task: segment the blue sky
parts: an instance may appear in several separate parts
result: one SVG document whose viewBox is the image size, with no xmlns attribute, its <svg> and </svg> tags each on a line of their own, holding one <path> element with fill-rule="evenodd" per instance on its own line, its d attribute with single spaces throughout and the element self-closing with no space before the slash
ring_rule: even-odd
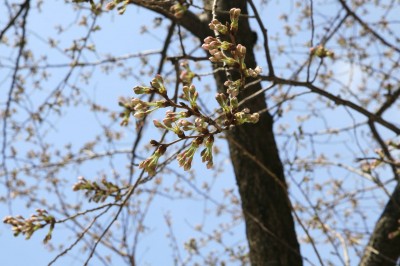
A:
<svg viewBox="0 0 400 266">
<path fill-rule="evenodd" d="M 180 244 L 187 240 L 194 232 L 190 227 L 203 222 L 203 217 L 198 210 L 204 209 L 207 205 L 204 200 L 176 201 L 159 197 L 154 202 L 145 220 L 151 231 L 140 240 L 140 245 L 137 253 L 139 265 L 159 265 L 166 260 L 170 253 L 169 242 L 165 236 L 167 232 L 165 226 L 164 217 L 167 213 L 172 217 L 173 225 L 177 233 L 177 237 Z M 154 15 L 132 6 L 127 11 L 124 16 L 120 16 L 113 12 L 105 14 L 99 18 L 99 24 L 103 29 L 95 34 L 91 40 L 95 44 L 100 57 L 108 53 L 121 56 L 160 49 L 166 23 L 156 34 L 150 35 L 140 34 L 142 22 L 148 20 L 150 31 L 152 28 L 151 19 Z M 61 40 L 60 47 L 67 48 L 73 39 L 85 35 L 85 29 L 69 23 L 78 16 L 70 5 L 66 5 L 63 1 L 51 1 L 43 5 L 41 13 L 33 7 L 28 18 L 28 34 L 29 46 L 35 53 L 48 56 L 48 64 L 71 63 L 69 59 L 56 49 L 49 49 L 46 42 L 47 38 L 55 36 Z M 56 116 L 52 117 L 53 125 L 43 128 L 42 132 L 46 139 L 60 146 L 70 143 L 76 148 L 92 138 L 102 130 L 101 125 L 110 122 L 100 120 L 84 106 L 70 106 L 61 117 Z M 28 262 L 32 265 L 45 265 L 55 257 L 56 252 L 50 252 L 41 242 L 46 232 L 38 232 L 28 241 L 21 237 L 13 237 L 8 225 L 1 224 L 0 228 L 1 244 L 0 253 L 3 265 L 16 266 L 24 265 Z M 93 71 L 94 78 L 85 86 L 87 98 L 119 112 L 118 98 L 122 96 L 127 97 L 133 97 L 132 87 L 150 81 L 150 76 L 142 80 L 122 79 L 117 72 L 105 76 L 98 68 Z M 99 169 L 104 166 L 104 161 L 88 163 L 79 170 L 79 174 L 84 174 L 86 178 L 96 178 Z M 53 236 L 54 244 L 72 243 L 75 235 L 60 226 Z M 79 250 L 75 250 L 60 260 L 56 265 L 80 265 L 86 257 L 79 258 Z M 53 68 L 48 84 L 48 92 L 56 85 L 69 68 Z M 34 212 L 33 207 L 26 207 L 23 201 L 17 201 L 12 204 L 13 213 L 28 216 Z M 226 169 L 226 175 L 219 180 L 215 187 L 235 188 L 229 164 Z M 133 138 L 126 133 L 126 138 L 116 145 L 116 149 L 129 149 Z M 69 168 L 62 171 L 62 175 L 67 176 L 71 179 L 71 184 L 77 180 L 78 172 Z M 82 60 L 87 61 L 98 61 L 97 56 L 87 52 Z M 159 137 L 161 132 L 153 131 L 152 136 L 146 135 L 143 142 L 147 144 L 151 137 L 155 138 Z M 72 28 L 58 36 L 56 25 Z M 203 167 L 198 167 L 205 179 L 212 176 L 212 171 L 205 171 Z M 115 167 L 124 168 L 127 162 L 126 157 L 122 157 Z M 33 95 L 32 101 L 40 102 L 44 94 L 38 93 Z M 135 71 L 142 67 L 140 63 L 132 61 L 131 67 Z M 0 216 L 4 217 L 9 214 L 7 208 L 0 208 Z M 16 52 L 2 46 L 3 54 Z M 57 202 L 56 198 L 51 195 L 46 195 L 47 200 Z M 241 236 L 239 240 L 244 241 L 243 226 L 240 226 Z M 1 75 L 9 75 L 9 70 L 3 68 Z M 77 195 L 71 191 L 68 196 L 72 199 Z M 1 85 L 4 89 L 9 85 L 6 80 Z M 21 143 L 20 149 L 26 150 L 25 144 Z M 215 221 L 204 221 L 205 226 Z M 171 64 L 166 64 L 166 68 L 172 69 Z M 154 62 L 158 62 L 158 56 L 154 56 Z M 195 182 L 201 185 L 201 178 Z M 95 258 L 92 265 L 97 265 Z M 65 191 L 71 190 L 69 185 Z M 118 128 L 119 121 L 115 123 Z M 6 22 L 1 20 L 1 24 Z"/>
<path fill-rule="evenodd" d="M 158 196 L 152 204 L 146 217 L 147 233 L 141 237 L 137 253 L 139 265 L 172 265 L 170 241 L 166 236 L 168 229 L 165 225 L 165 216 L 170 215 L 177 242 L 181 246 L 193 236 L 200 236 L 192 228 L 201 223 L 209 233 L 228 216 L 203 215 L 205 211 L 213 208 L 213 203 L 203 199 L 193 188 L 191 192 L 195 195 L 193 200 L 181 200 Z M 154 29 L 152 19 L 155 15 L 132 5 L 122 17 L 112 12 L 101 15 L 98 22 L 102 29 L 94 34 L 89 41 L 96 45 L 97 53 L 85 52 L 82 61 L 94 62 L 108 53 L 119 56 L 160 49 L 168 24 L 165 20 L 160 28 Z M 72 40 L 85 35 L 85 28 L 76 25 L 83 13 L 78 13 L 62 1 L 49 1 L 43 4 L 43 10 L 39 13 L 34 7 L 29 15 L 28 31 L 29 47 L 38 55 L 46 55 L 49 64 L 70 63 L 70 59 L 56 49 L 49 49 L 45 41 L 50 37 L 57 36 L 63 49 L 68 48 Z M 95 115 L 84 105 L 75 106 L 71 104 L 60 116 L 50 114 L 51 124 L 42 127 L 41 132 L 55 148 L 70 143 L 76 151 L 84 143 L 103 131 L 102 126 L 111 125 L 117 129 L 120 121 L 111 121 L 107 118 Z M 106 75 L 99 67 L 82 70 L 93 72 L 91 80 L 87 83 L 81 81 L 76 72 L 71 79 L 71 83 L 78 84 L 86 98 L 116 111 L 120 110 L 117 104 L 119 96 L 133 97 L 132 87 L 139 84 L 148 83 L 152 77 L 139 73 L 150 69 L 143 67 L 139 60 L 129 60 L 127 64 L 134 75 L 124 79 L 116 70 Z M 3 265 L 22 266 L 28 262 L 32 265 L 46 265 L 57 253 L 48 251 L 41 241 L 46 232 L 37 232 L 29 242 L 20 237 L 14 239 L 7 225 L 0 224 L 0 254 Z M 331 128 L 352 124 L 352 119 L 345 109 L 325 110 L 324 104 L 314 100 L 305 100 L 301 99 L 296 102 L 293 110 L 278 121 L 278 126 L 287 126 L 294 132 L 300 115 L 307 114 L 310 102 L 321 108 L 317 116 L 303 125 L 303 131 L 313 131 L 324 130 L 327 119 Z M 201 163 L 195 163 L 196 179 L 189 181 L 200 187 L 205 181 L 213 184 L 209 196 L 225 202 L 222 191 L 232 189 L 237 196 L 235 183 L 224 140 L 218 140 L 222 154 L 215 162 L 225 171 L 214 178 L 214 172 L 206 169 Z M 79 175 L 83 175 L 88 179 L 97 179 L 102 171 L 111 177 L 108 160 L 99 160 L 82 165 L 78 170 L 68 166 L 58 174 L 73 184 Z M 323 152 L 332 156 L 340 154 L 343 161 L 352 160 L 353 150 L 343 150 L 347 143 L 354 143 L 360 138 L 365 142 L 360 133 L 351 132 L 315 148 L 316 156 Z M 277 11 L 268 13 L 274 15 L 265 18 L 271 36 L 283 35 L 275 25 L 281 25 L 280 12 L 292 13 L 296 8 L 284 1 L 277 1 L 269 6 Z M 335 168 L 326 170 L 317 170 L 313 173 L 305 173 L 321 182 L 336 175 L 351 187 L 361 186 L 362 180 L 351 178 L 346 171 Z M 44 96 L 61 81 L 69 68 L 54 68 L 43 92 L 32 93 L 30 100 L 36 105 L 42 101 Z M 245 243 L 244 225 L 240 222 L 224 240 L 232 245 Z M 74 234 L 61 226 L 53 235 L 54 244 L 73 242 Z M 134 129 L 121 129 L 126 136 L 115 144 L 114 149 L 130 149 L 134 136 Z M 55 265 L 81 265 L 81 251 L 78 249 L 62 259 Z M 13 213 L 27 216 L 34 212 L 34 208 L 26 206 L 24 201 L 15 201 L 13 205 Z M 0 99 L 9 86 L 10 69 L 0 67 L 0 87 L 5 88 L 0 91 Z M 343 73 L 342 79 L 346 82 L 351 65 L 342 62 L 333 64 L 332 68 L 339 73 Z M 280 133 L 278 139 L 279 145 L 292 147 L 288 151 L 296 149 L 296 142 Z M 204 77 L 201 82 L 195 81 L 199 84 L 210 83 L 211 92 L 204 92 L 207 104 L 214 98 L 212 79 Z M 0 62 L 7 65 L 7 54 L 15 54 L 16 50 L 0 46 Z M 277 57 L 276 64 L 279 73 L 286 74 L 285 55 L 273 55 Z M 163 187 L 172 187 L 178 179 L 185 185 L 184 179 L 169 175 L 163 179 Z M 125 169 L 128 160 L 124 154 L 112 162 L 116 169 Z M 302 35 L 292 46 L 298 45 L 303 57 L 308 57 L 303 46 L 309 36 Z M 71 201 L 82 199 L 82 195 L 71 192 L 69 183 L 64 192 Z M 22 153 L 29 148 L 21 135 L 14 140 Z M 160 136 L 161 132 L 153 130 L 144 135 L 143 143 Z M 315 258 L 309 246 L 303 245 L 303 254 L 315 262 Z M 292 198 L 300 201 L 304 200 L 298 190 L 293 186 Z M 57 203 L 55 195 L 47 195 L 45 190 L 40 190 L 49 201 Z M 111 149 L 111 144 L 102 143 L 96 151 Z M 55 26 L 59 24 L 66 27 L 66 31 L 59 35 Z M 152 55 L 147 58 L 154 64 L 158 63 L 159 55 Z M 141 34 L 143 22 L 153 34 Z M 223 250 L 216 242 L 209 249 L 215 249 L 217 254 Z M 355 68 L 356 76 L 353 81 L 354 87 L 359 80 L 360 70 Z M 0 218 L 8 214 L 7 208 L 0 208 Z M 171 72 L 174 68 L 168 62 L 165 66 L 165 72 Z M 318 192 L 311 192 L 310 198 L 319 198 Z M 304 149 L 304 156 L 311 152 L 311 146 Z M 330 249 L 320 249 L 323 254 L 329 255 Z M 178 46 L 173 46 L 172 51 L 179 55 Z M 290 154 L 280 154 L 283 158 L 292 159 Z M 353 114 L 356 121 L 363 121 L 359 115 Z M 140 155 L 145 156 L 151 153 L 143 149 Z M 153 183 L 148 183 L 143 188 L 151 189 Z M 301 175 L 290 177 L 299 182 Z M 186 40 L 184 45 L 191 46 L 191 40 Z M 299 237 L 305 236 L 303 232 L 298 228 Z M 263 69 L 267 69 L 264 61 L 260 59 Z M 210 70 L 206 68 L 198 71 L 204 73 Z M 178 170 L 177 164 L 173 163 L 171 167 Z M 259 13 L 268 12 L 261 7 Z M 4 25 L 5 21 L 0 18 L 0 25 Z M 94 259 L 92 265 L 97 265 L 98 260 Z M 109 252 L 100 247 L 99 252 Z M 324 136 L 316 141 L 327 140 Z M 180 171 L 187 179 L 191 177 Z M 21 119 L 25 114 L 21 112 Z"/>
</svg>

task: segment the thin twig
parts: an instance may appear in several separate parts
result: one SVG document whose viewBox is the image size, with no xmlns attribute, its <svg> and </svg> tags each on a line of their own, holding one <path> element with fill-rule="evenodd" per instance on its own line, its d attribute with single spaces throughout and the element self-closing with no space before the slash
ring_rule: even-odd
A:
<svg viewBox="0 0 400 266">
<path fill-rule="evenodd" d="M 268 32 L 263 23 L 257 10 L 257 8 L 254 4 L 252 0 L 248 0 L 247 2 L 249 3 L 252 9 L 254 14 L 262 33 L 264 41 L 264 49 L 266 56 L 268 66 L 269 76 L 275 76 L 274 70 L 270 53 L 268 38 Z"/>
<path fill-rule="evenodd" d="M 12 81 L 8 93 L 5 111 L 4 112 L 3 127 L 2 134 L 3 138 L 2 147 L 1 151 L 2 159 L 1 165 L 4 170 L 5 174 L 5 179 L 7 190 L 7 195 L 9 212 L 12 213 L 11 206 L 10 197 L 11 193 L 10 188 L 11 186 L 8 174 L 7 162 L 6 158 L 7 136 L 7 126 L 8 118 L 10 115 L 10 111 L 13 94 L 15 88 L 17 84 L 17 75 L 19 71 L 19 67 L 22 56 L 26 43 L 26 24 L 28 15 L 30 8 L 30 0 L 26 0 L 21 7 L 20 12 L 25 11 L 22 18 L 22 26 L 21 24 L 22 33 L 15 65 L 14 71 L 12 77 Z M 6 29 L 0 35 L 0 41 L 3 33 Z M 14 17 L 15 19 L 20 15 Z M 14 22 L 12 24 L 8 24 L 11 26 Z"/>
</svg>

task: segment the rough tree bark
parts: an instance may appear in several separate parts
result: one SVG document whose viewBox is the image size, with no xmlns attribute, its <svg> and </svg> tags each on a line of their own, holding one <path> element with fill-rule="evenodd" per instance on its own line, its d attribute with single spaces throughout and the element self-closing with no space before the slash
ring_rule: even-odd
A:
<svg viewBox="0 0 400 266">
<path fill-rule="evenodd" d="M 258 124 L 241 126 L 227 133 L 227 137 L 233 166 L 241 198 L 246 227 L 246 232 L 250 250 L 251 265 L 262 265 L 291 266 L 302 265 L 302 260 L 296 235 L 291 209 L 291 204 L 288 195 L 282 165 L 273 132 L 273 119 L 267 111 L 261 117 Z M 247 47 L 246 65 L 253 68 L 257 65 L 253 49 L 255 37 L 251 29 L 247 18 L 241 18 L 239 22 L 239 30 L 236 37 L 238 42 Z M 246 1 L 223 0 L 218 2 L 217 10 L 226 11 L 234 7 L 242 9 L 242 14 L 248 14 Z M 267 107 L 264 94 L 261 94 L 244 104 L 253 112 L 263 110 Z M 223 84 L 227 79 L 224 72 L 220 71 L 215 76 L 217 88 L 222 92 L 226 91 Z M 260 90 L 262 85 L 258 83 L 243 91 L 240 96 L 242 99 Z M 229 21 L 229 15 L 222 12 L 217 12 L 218 18 L 221 22 Z M 206 7 L 211 8 L 210 1 L 206 1 Z"/>
<path fill-rule="evenodd" d="M 363 257 L 360 264 L 362 266 L 395 266 L 400 254 L 400 237 L 396 237 L 392 239 L 388 237 L 390 233 L 396 231 L 399 226 L 400 212 L 400 184 L 397 185 L 381 216 L 378 220 L 376 224 L 367 246 L 365 249 Z"/>
</svg>

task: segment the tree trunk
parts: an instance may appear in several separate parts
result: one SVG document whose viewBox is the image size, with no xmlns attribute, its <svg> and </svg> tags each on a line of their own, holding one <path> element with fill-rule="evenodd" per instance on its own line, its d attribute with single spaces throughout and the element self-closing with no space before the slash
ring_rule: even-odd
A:
<svg viewBox="0 0 400 266">
<path fill-rule="evenodd" d="M 399 228 L 400 210 L 400 184 L 397 185 L 381 216 L 378 220 L 376 224 L 367 246 L 365 249 L 363 257 L 359 266 L 395 266 L 400 256 L 400 237 L 398 236 L 392 239 L 389 238 L 389 234 L 395 231 Z"/>
<path fill-rule="evenodd" d="M 274 137 L 273 128 L 273 119 L 269 113 L 265 112 L 260 117 L 260 121 L 256 124 L 248 124 L 240 126 L 227 133 L 230 153 L 239 190 L 245 220 L 247 237 L 250 249 L 250 260 L 252 265 L 263 266 L 293 266 L 302 265 L 302 260 L 296 235 L 293 218 L 291 212 L 291 204 L 289 199 L 282 165 Z M 247 47 L 246 66 L 253 68 L 257 65 L 253 49 L 255 42 L 255 34 L 251 30 L 247 18 L 241 18 L 239 22 L 239 30 L 237 34 L 237 42 Z M 227 0 L 218 2 L 218 9 L 227 12 L 233 7 L 240 8 L 243 14 L 248 14 L 247 10 L 246 1 L 237 1 Z M 247 107 L 253 112 L 267 109 L 264 93 L 245 103 L 241 108 Z M 258 83 L 241 92 L 239 101 L 261 89 L 262 84 Z M 217 87 L 220 92 L 226 92 L 223 84 L 226 79 L 225 73 L 221 71 L 215 75 Z M 229 16 L 218 12 L 218 19 L 222 22 L 229 21 Z"/>
<path fill-rule="evenodd" d="M 273 119 L 267 111 L 260 116 L 260 121 L 254 125 L 242 125 L 227 133 L 231 157 L 240 194 L 246 227 L 246 232 L 250 250 L 250 261 L 253 266 L 302 266 L 302 259 L 296 235 L 291 206 L 287 191 L 282 165 L 274 137 L 273 128 Z M 241 17 L 239 24 L 239 30 L 237 34 L 237 42 L 247 47 L 246 62 L 247 66 L 253 68 L 257 65 L 253 49 L 256 40 L 254 34 L 251 30 L 247 18 Z M 202 20 L 191 12 L 187 12 L 177 22 L 201 40 L 213 34 L 208 27 L 209 20 Z M 218 12 L 218 18 L 221 22 L 229 21 L 229 15 L 227 11 L 234 7 L 242 9 L 242 14 L 247 14 L 246 0 L 218 0 L 218 9 L 225 13 Z M 253 112 L 267 109 L 265 94 L 261 94 L 247 102 L 242 108 L 247 107 Z M 177 20 L 168 12 L 169 4 L 165 2 L 165 8 L 158 8 L 153 5 L 148 5 L 143 1 L 132 1 L 137 4 L 164 15 L 172 20 Z M 220 92 L 225 92 L 224 83 L 227 79 L 222 70 L 215 74 L 216 86 Z M 257 83 L 240 93 L 241 99 L 261 90 L 261 84 Z M 208 10 L 212 9 L 212 0 L 204 0 L 205 6 Z"/>
</svg>

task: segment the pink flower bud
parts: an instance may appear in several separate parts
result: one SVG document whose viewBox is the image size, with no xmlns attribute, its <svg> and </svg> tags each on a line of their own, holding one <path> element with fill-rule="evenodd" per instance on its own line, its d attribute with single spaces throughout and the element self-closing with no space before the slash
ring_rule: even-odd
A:
<svg viewBox="0 0 400 266">
<path fill-rule="evenodd" d="M 242 58 L 243 57 L 244 57 L 246 53 L 246 47 L 240 44 L 238 44 L 236 48 L 236 49 Z"/>
<path fill-rule="evenodd" d="M 219 51 L 217 52 L 213 55 L 215 59 L 216 58 L 218 60 L 220 60 L 224 58 L 225 57 L 222 52 Z"/>
<path fill-rule="evenodd" d="M 216 63 L 220 61 L 218 60 L 217 59 L 213 57 L 209 57 L 209 61 L 210 61 L 214 63 Z"/>
<path fill-rule="evenodd" d="M 160 122 L 157 120 L 153 120 L 153 125 L 154 123 L 155 127 L 160 128 L 164 128 L 164 125 Z"/>
<path fill-rule="evenodd" d="M 235 21 L 238 20 L 241 12 L 241 9 L 237 8 L 233 8 L 229 11 L 230 15 L 230 19 L 231 21 Z"/>
<path fill-rule="evenodd" d="M 219 48 L 218 47 L 221 43 L 219 41 L 215 40 L 209 43 L 211 47 L 212 45 L 213 49 Z"/>
<path fill-rule="evenodd" d="M 208 43 L 207 44 L 211 42 L 216 40 L 216 38 L 209 36 L 204 39 L 204 43 Z"/>
<path fill-rule="evenodd" d="M 105 7 L 105 10 L 109 11 L 115 8 L 116 6 L 115 2 L 108 2 Z"/>
<path fill-rule="evenodd" d="M 213 55 L 218 52 L 220 51 L 217 49 L 212 49 L 208 51 L 210 52 L 209 53 L 212 55 Z"/>
<path fill-rule="evenodd" d="M 205 43 L 205 44 L 202 45 L 202 48 L 205 50 L 210 50 L 210 45 Z"/>
</svg>

